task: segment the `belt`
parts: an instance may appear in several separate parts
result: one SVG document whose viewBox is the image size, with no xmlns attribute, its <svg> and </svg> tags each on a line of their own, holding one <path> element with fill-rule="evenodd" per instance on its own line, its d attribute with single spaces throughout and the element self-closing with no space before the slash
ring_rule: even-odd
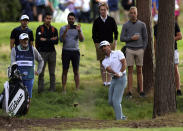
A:
<svg viewBox="0 0 183 131">
<path fill-rule="evenodd" d="M 112 79 L 118 79 L 123 77 L 126 76 L 126 73 L 121 76 L 120 77 L 112 76 Z"/>
</svg>

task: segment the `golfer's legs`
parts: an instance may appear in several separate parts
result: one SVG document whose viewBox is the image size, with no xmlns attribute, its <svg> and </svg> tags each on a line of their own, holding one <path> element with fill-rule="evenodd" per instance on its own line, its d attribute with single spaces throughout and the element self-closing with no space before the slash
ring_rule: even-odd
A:
<svg viewBox="0 0 183 131">
<path fill-rule="evenodd" d="M 112 99 L 115 85 L 115 81 L 116 80 L 112 79 L 111 84 L 109 88 L 108 97 L 108 103 L 112 106 L 113 106 Z"/>
<path fill-rule="evenodd" d="M 116 80 L 116 86 L 114 87 L 113 98 L 112 96 L 113 107 L 115 112 L 116 120 L 118 120 L 122 119 L 123 115 L 124 116 L 122 112 L 122 106 L 121 104 L 124 91 L 124 90 L 126 87 L 127 81 L 126 83 L 127 79 L 126 75 Z"/>
</svg>

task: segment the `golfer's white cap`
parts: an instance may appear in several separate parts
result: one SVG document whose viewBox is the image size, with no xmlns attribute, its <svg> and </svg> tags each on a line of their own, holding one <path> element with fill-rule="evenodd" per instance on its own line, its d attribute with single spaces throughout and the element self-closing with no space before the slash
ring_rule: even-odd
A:
<svg viewBox="0 0 183 131">
<path fill-rule="evenodd" d="M 23 33 L 19 35 L 19 40 L 28 39 L 29 39 L 29 38 L 28 34 L 24 33 Z"/>
<path fill-rule="evenodd" d="M 100 48 L 105 45 L 109 45 L 111 44 L 107 41 L 105 40 L 100 43 L 100 47 L 98 48 Z"/>
<path fill-rule="evenodd" d="M 27 19 L 29 22 L 29 17 L 26 15 L 22 15 L 20 19 L 21 20 Z"/>
</svg>

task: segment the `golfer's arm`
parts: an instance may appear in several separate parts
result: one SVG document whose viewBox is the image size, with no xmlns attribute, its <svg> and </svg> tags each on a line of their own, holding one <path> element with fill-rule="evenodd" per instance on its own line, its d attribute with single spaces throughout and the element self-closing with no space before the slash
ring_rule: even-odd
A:
<svg viewBox="0 0 183 131">
<path fill-rule="evenodd" d="M 125 59 L 121 59 L 120 62 L 122 63 L 122 67 L 120 71 L 123 72 L 125 71 L 126 67 L 126 60 Z"/>
<path fill-rule="evenodd" d="M 117 73 L 113 71 L 111 67 L 108 67 L 106 68 L 107 72 L 108 72 L 112 74 L 116 74 Z"/>
</svg>

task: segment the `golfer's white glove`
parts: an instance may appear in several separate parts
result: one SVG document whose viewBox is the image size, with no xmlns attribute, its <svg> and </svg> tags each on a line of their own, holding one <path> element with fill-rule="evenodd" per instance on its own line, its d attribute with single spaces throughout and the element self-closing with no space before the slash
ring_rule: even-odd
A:
<svg viewBox="0 0 183 131">
<path fill-rule="evenodd" d="M 124 73 L 120 72 L 118 73 L 119 77 L 123 76 L 123 74 Z"/>
</svg>

